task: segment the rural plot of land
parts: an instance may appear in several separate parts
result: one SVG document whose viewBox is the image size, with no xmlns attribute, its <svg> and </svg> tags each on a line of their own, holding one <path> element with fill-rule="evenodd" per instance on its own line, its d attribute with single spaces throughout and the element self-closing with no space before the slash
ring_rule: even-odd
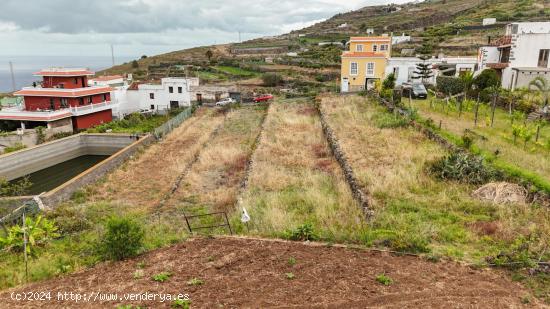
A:
<svg viewBox="0 0 550 309">
<path fill-rule="evenodd" d="M 280 100 L 271 104 L 267 117 L 262 137 L 253 157 L 253 163 L 247 189 L 239 206 L 245 208 L 252 218 L 247 228 L 239 223 L 241 207 L 237 211 L 233 220 L 239 231 L 268 236 L 283 236 L 301 226 L 307 225 L 313 228 L 313 233 L 324 239 L 337 240 L 351 240 L 364 225 L 364 215 L 352 198 L 339 166 L 331 154 L 322 131 L 319 116 L 312 102 L 305 100 Z"/>
<path fill-rule="evenodd" d="M 246 167 L 261 128 L 261 123 L 264 118 L 267 106 L 251 106 L 233 109 L 229 112 L 224 123 L 201 152 L 197 160 L 191 167 L 170 199 L 166 202 L 165 207 L 181 210 L 188 214 L 200 214 L 216 212 L 233 212 L 236 201 L 236 197 L 242 181 L 245 176 Z"/>
<path fill-rule="evenodd" d="M 412 106 L 418 110 L 423 118 L 431 119 L 436 126 L 441 122 L 442 129 L 460 137 L 466 134 L 466 130 L 473 131 L 474 135 L 469 134 L 473 139 L 475 146 L 490 154 L 498 153 L 498 161 L 513 165 L 534 173 L 543 178 L 546 182 L 550 184 L 550 126 L 542 126 L 539 135 L 539 142 L 535 144 L 536 124 L 532 122 L 527 123 L 532 130 L 531 139 L 527 144 L 521 137 L 513 138 L 513 126 L 523 126 L 524 120 L 516 118 L 513 123 L 511 117 L 504 111 L 499 108 L 496 109 L 494 127 L 490 127 L 491 110 L 489 106 L 482 104 L 479 109 L 477 126 L 475 126 L 475 106 L 462 106 L 463 111 L 459 114 L 458 108 L 445 107 L 440 103 L 435 103 L 430 107 L 429 100 L 414 100 Z"/>
<path fill-rule="evenodd" d="M 103 293 L 153 293 L 188 294 L 191 300 L 190 308 L 379 308 L 539 308 L 543 305 L 532 297 L 526 289 L 506 278 L 501 273 L 468 267 L 451 262 L 435 263 L 411 256 L 395 256 L 383 253 L 293 242 L 229 238 L 197 238 L 170 247 L 153 251 L 136 258 L 116 263 L 104 263 L 78 273 L 5 291 L 0 294 L 0 302 L 8 308 L 35 308 L 39 305 L 45 308 L 158 308 L 179 307 L 170 302 L 160 303 L 159 299 L 82 302 L 76 304 L 69 300 L 34 302 L 21 302 L 10 298 L 10 292 L 51 291 L 52 295 L 70 291 L 77 293 L 96 291 Z M 168 278 L 162 282 L 152 281 L 152 276 L 169 272 Z M 383 274 L 387 281 L 376 280 Z"/>
<path fill-rule="evenodd" d="M 94 202 L 103 201 L 114 203 L 130 205 L 135 209 L 152 207 L 159 203 L 164 196 L 169 191 L 176 180 L 203 145 L 207 141 L 214 130 L 223 123 L 225 116 L 217 110 L 204 108 L 198 110 L 195 115 L 186 121 L 172 132 L 162 141 L 149 147 L 134 160 L 129 162 L 109 175 L 104 182 L 93 187 L 93 193 L 90 197 L 90 201 Z"/>
<path fill-rule="evenodd" d="M 474 199 L 470 194 L 477 187 L 456 182 L 439 180 L 425 171 L 430 162 L 445 155 L 444 151 L 436 144 L 426 139 L 423 135 L 407 125 L 407 121 L 390 113 L 360 97 L 339 97 L 329 96 L 322 99 L 322 109 L 328 116 L 329 122 L 340 141 L 341 145 L 361 184 L 371 196 L 374 213 L 369 230 L 361 236 L 367 244 L 386 246 L 402 251 L 432 253 L 482 263 L 487 256 L 494 256 L 504 251 L 512 255 L 517 254 L 517 243 L 527 244 L 531 253 L 543 254 L 549 241 L 550 219 L 548 211 L 525 204 L 496 205 Z"/>
</svg>

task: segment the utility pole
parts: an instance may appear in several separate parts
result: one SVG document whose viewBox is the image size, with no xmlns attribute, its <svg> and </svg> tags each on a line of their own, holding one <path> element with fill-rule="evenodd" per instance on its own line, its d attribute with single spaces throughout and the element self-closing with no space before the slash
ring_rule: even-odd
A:
<svg viewBox="0 0 550 309">
<path fill-rule="evenodd" d="M 110 45 L 111 49 L 112 62 L 112 66 L 115 66 L 115 64 L 114 49 L 113 44 Z"/>
<path fill-rule="evenodd" d="M 239 38 L 239 43 L 241 43 L 242 42 L 241 37 L 241 31 L 238 32 Z"/>
<path fill-rule="evenodd" d="M 14 93 L 16 90 L 16 86 L 14 74 L 13 67 L 13 65 L 11 61 L 9 63 L 11 76 L 12 82 L 12 89 Z"/>
</svg>

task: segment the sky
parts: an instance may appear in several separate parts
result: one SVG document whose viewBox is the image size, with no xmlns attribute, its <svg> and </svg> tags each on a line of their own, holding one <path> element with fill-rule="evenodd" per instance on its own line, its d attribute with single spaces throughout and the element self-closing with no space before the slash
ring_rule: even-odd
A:
<svg viewBox="0 0 550 309">
<path fill-rule="evenodd" d="M 154 0 L 1 0 L 0 5 L 0 55 L 57 56 L 110 56 L 110 45 L 113 44 L 116 56 L 130 56 L 153 55 L 196 46 L 200 46 L 238 41 L 240 31 L 242 40 L 271 35 L 281 34 L 308 26 L 337 14 L 370 5 L 390 3 L 401 3 L 407 1 L 366 0 Z"/>
</svg>

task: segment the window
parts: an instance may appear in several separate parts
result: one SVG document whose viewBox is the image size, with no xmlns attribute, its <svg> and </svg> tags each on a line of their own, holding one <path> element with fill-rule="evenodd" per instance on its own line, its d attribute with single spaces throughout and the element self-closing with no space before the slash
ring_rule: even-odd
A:
<svg viewBox="0 0 550 309">
<path fill-rule="evenodd" d="M 399 67 L 394 67 L 393 70 L 393 72 L 395 79 L 398 79 L 399 75 Z"/>
<path fill-rule="evenodd" d="M 542 49 L 539 51 L 538 66 L 538 67 L 545 68 L 549 67 L 548 66 L 548 62 L 550 51 L 549 49 Z"/>
<path fill-rule="evenodd" d="M 155 105 L 151 104 L 150 107 L 151 110 L 155 110 Z"/>
<path fill-rule="evenodd" d="M 84 105 L 84 100 L 81 96 L 79 99 L 79 105 Z"/>
<path fill-rule="evenodd" d="M 154 93 L 150 93 L 149 95 L 150 99 L 155 99 L 155 97 Z"/>
<path fill-rule="evenodd" d="M 352 62 L 350 65 L 350 75 L 358 75 L 358 64 L 356 62 Z"/>
<path fill-rule="evenodd" d="M 54 98 L 50 98 L 50 110 L 55 110 L 55 103 Z"/>
<path fill-rule="evenodd" d="M 74 84 L 77 85 L 78 85 L 78 78 L 74 78 Z"/>
<path fill-rule="evenodd" d="M 107 94 L 103 94 L 103 101 L 107 101 L 108 99 L 107 98 Z"/>
<path fill-rule="evenodd" d="M 67 98 L 61 98 L 61 108 L 66 108 L 68 107 L 68 103 Z"/>
<path fill-rule="evenodd" d="M 173 93 L 173 88 L 171 85 L 169 88 L 169 93 Z"/>
<path fill-rule="evenodd" d="M 90 97 L 87 97 L 87 102 L 88 104 L 92 104 L 93 103 L 92 96 L 88 96 Z"/>
<path fill-rule="evenodd" d="M 178 87 L 178 93 L 182 93 L 182 87 Z"/>
<path fill-rule="evenodd" d="M 366 75 L 369 76 L 374 76 L 375 70 L 375 63 L 371 62 L 369 62 L 368 64 L 367 62 L 367 66 Z"/>
<path fill-rule="evenodd" d="M 359 52 L 363 52 L 363 44 L 360 44 L 356 45 L 356 51 Z"/>
<path fill-rule="evenodd" d="M 384 44 L 380 45 L 380 51 L 387 51 L 389 48 L 388 44 Z"/>
<path fill-rule="evenodd" d="M 378 50 L 378 45 L 374 44 L 372 48 L 373 53 L 374 52 L 377 52 Z"/>
<path fill-rule="evenodd" d="M 517 34 L 519 29 L 519 28 L 518 24 L 513 24 L 512 27 L 511 33 L 513 34 Z"/>
</svg>

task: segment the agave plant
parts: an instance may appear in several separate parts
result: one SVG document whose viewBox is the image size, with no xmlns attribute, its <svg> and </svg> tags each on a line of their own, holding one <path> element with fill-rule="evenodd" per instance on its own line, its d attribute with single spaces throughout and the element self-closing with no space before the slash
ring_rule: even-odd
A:
<svg viewBox="0 0 550 309">
<path fill-rule="evenodd" d="M 541 76 L 538 76 L 529 83 L 529 89 L 534 88 L 540 92 L 543 98 L 544 106 L 547 106 L 549 102 L 550 98 L 550 82 L 545 78 Z"/>
</svg>

